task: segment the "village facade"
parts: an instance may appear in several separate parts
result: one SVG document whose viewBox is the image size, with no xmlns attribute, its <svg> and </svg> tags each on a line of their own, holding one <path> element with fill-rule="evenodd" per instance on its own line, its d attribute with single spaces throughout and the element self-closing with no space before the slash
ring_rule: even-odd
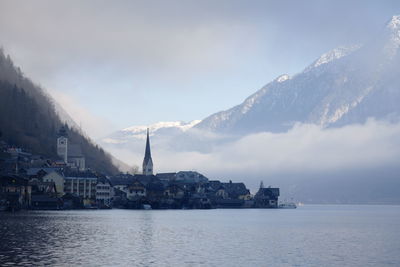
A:
<svg viewBox="0 0 400 267">
<path fill-rule="evenodd" d="M 42 209 L 106 208 L 113 207 L 139 209 L 147 208 L 158 209 L 197 209 L 220 208 L 278 208 L 279 188 L 265 188 L 261 185 L 254 197 L 242 182 L 222 182 L 218 180 L 210 180 L 201 173 L 194 171 L 183 171 L 154 174 L 154 165 L 151 153 L 149 130 L 147 132 L 145 150 L 141 174 L 120 174 L 113 176 L 106 176 L 86 167 L 84 155 L 81 153 L 79 145 L 70 143 L 66 129 L 61 127 L 56 141 L 58 158 L 52 160 L 28 153 L 19 148 L 13 148 L 2 142 L 0 149 L 0 209 L 19 209 L 23 208 Z"/>
</svg>

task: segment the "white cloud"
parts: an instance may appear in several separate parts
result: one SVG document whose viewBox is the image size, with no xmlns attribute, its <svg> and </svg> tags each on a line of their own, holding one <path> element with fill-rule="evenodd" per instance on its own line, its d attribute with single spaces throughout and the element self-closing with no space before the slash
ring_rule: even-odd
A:
<svg viewBox="0 0 400 267">
<path fill-rule="evenodd" d="M 53 90 L 49 92 L 52 96 L 63 108 L 71 117 L 84 133 L 87 133 L 90 137 L 95 139 L 108 134 L 113 127 L 112 123 L 103 118 L 92 113 L 86 108 L 81 105 L 79 101 L 68 95 L 62 92 Z"/>
</svg>

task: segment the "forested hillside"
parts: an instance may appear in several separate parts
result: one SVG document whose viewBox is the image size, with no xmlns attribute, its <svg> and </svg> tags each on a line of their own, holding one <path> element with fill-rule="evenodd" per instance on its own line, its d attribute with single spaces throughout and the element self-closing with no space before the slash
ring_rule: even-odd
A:
<svg viewBox="0 0 400 267">
<path fill-rule="evenodd" d="M 5 55 L 4 51 L 0 48 L 0 140 L 3 140 L 10 144 L 23 148 L 35 154 L 39 154 L 51 158 L 57 158 L 56 149 L 57 130 L 64 124 L 56 112 L 52 98 L 25 76 L 19 68 L 15 66 L 9 56 Z M 69 138 L 71 143 L 79 144 L 86 159 L 86 165 L 90 168 L 108 174 L 112 174 L 118 172 L 117 168 L 112 164 L 111 156 L 106 153 L 78 130 L 67 126 Z"/>
</svg>

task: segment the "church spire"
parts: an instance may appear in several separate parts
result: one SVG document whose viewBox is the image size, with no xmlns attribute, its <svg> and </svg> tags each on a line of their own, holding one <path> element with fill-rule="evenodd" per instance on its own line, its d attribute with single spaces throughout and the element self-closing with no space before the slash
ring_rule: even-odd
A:
<svg viewBox="0 0 400 267">
<path fill-rule="evenodd" d="M 147 127 L 147 137 L 146 142 L 145 155 L 145 159 L 147 159 L 151 158 L 150 142 L 149 137 L 149 130 Z"/>
<path fill-rule="evenodd" d="M 153 175 L 153 164 L 151 154 L 150 144 L 149 135 L 149 129 L 147 129 L 147 135 L 145 152 L 145 156 L 143 162 L 143 174 L 146 175 Z"/>
</svg>

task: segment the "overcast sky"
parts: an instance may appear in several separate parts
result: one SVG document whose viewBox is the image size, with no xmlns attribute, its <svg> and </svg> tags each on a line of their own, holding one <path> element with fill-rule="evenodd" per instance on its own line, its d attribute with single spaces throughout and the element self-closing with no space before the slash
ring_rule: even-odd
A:
<svg viewBox="0 0 400 267">
<path fill-rule="evenodd" d="M 0 44 L 29 77 L 48 90 L 92 137 L 98 138 L 112 131 L 130 126 L 165 121 L 202 119 L 215 112 L 232 107 L 279 75 L 286 73 L 292 75 L 301 71 L 321 54 L 340 45 L 359 43 L 369 39 L 382 28 L 392 15 L 400 14 L 400 1 L 281 1 L 188 1 L 14 1 L 0 0 Z"/>
</svg>

